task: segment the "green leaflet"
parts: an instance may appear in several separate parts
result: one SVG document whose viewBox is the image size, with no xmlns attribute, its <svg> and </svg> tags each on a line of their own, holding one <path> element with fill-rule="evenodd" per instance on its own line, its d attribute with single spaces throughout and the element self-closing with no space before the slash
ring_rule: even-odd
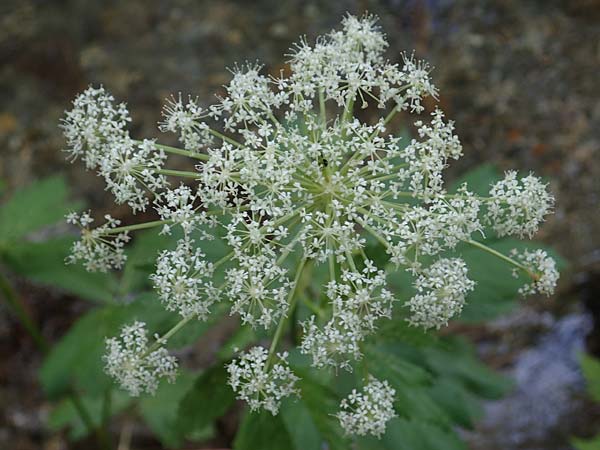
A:
<svg viewBox="0 0 600 450">
<path fill-rule="evenodd" d="M 64 220 L 64 216 L 69 212 L 80 208 L 81 204 L 69 203 L 67 186 L 64 178 L 60 176 L 56 176 L 37 181 L 29 186 L 16 192 L 13 196 L 0 207 L 0 247 L 7 247 L 13 241 L 24 238 L 27 234 L 36 231 L 45 226 L 52 225 Z"/>
<path fill-rule="evenodd" d="M 184 433 L 188 433 L 206 428 L 212 425 L 215 420 L 225 414 L 235 401 L 235 396 L 233 391 L 227 383 L 227 371 L 223 363 L 219 362 L 218 363 L 199 375 L 189 387 L 182 397 L 178 407 L 178 412 L 177 427 Z"/>
</svg>

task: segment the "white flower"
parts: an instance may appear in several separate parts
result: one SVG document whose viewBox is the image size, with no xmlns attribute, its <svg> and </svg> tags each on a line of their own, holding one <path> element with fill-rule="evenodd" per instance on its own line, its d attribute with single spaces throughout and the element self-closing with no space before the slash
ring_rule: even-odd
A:
<svg viewBox="0 0 600 450">
<path fill-rule="evenodd" d="M 67 112 L 61 124 L 67 143 L 68 148 L 65 150 L 69 155 L 71 159 L 82 158 L 88 169 L 94 169 L 98 167 L 105 156 L 107 147 L 112 144 L 121 142 L 129 137 L 126 127 L 131 120 L 125 104 L 121 103 L 115 106 L 114 97 L 105 91 L 103 87 L 96 88 L 90 87 L 73 100 L 73 109 Z"/>
<path fill-rule="evenodd" d="M 531 238 L 537 231 L 539 226 L 544 220 L 545 216 L 551 212 L 554 202 L 554 198 L 547 190 L 547 185 L 542 183 L 540 179 L 532 175 L 518 179 L 516 171 L 507 171 L 504 179 L 495 184 L 490 191 L 490 200 L 488 204 L 489 219 L 499 236 L 514 235 Z"/>
<path fill-rule="evenodd" d="M 172 251 L 167 250 L 162 252 L 158 258 L 156 272 L 150 277 L 153 282 L 161 300 L 168 310 L 179 312 L 183 317 L 194 316 L 201 320 L 205 320 L 209 313 L 209 308 L 218 298 L 218 291 L 213 285 L 211 279 L 213 275 L 213 263 L 207 261 L 205 256 L 199 248 L 193 249 L 194 241 L 183 239 L 178 242 L 177 248 Z"/>
<path fill-rule="evenodd" d="M 549 296 L 554 293 L 559 278 L 559 274 L 556 268 L 556 263 L 554 259 L 548 256 L 544 250 L 538 249 L 533 251 L 525 250 L 521 253 L 513 250 L 512 255 L 528 269 L 529 274 L 533 281 L 519 289 L 520 295 L 532 295 L 537 293 Z"/>
<path fill-rule="evenodd" d="M 395 299 L 390 291 L 385 289 L 386 281 L 384 272 L 377 270 L 371 261 L 365 260 L 365 267 L 362 272 L 346 271 L 342 273 L 340 282 L 332 281 L 327 285 L 327 295 L 330 301 L 333 313 L 331 318 L 322 328 L 317 325 L 313 317 L 302 323 L 304 334 L 300 349 L 302 353 L 310 354 L 315 367 L 333 366 L 352 371 L 352 360 L 359 360 L 362 356 L 360 349 L 361 342 L 370 334 L 376 331 L 376 321 L 381 318 L 391 318 L 392 308 Z"/>
<path fill-rule="evenodd" d="M 201 211 L 201 202 L 197 192 L 185 185 L 181 184 L 178 188 L 172 189 L 167 189 L 159 194 L 155 200 L 155 208 L 161 219 L 167 222 L 163 227 L 162 234 L 171 234 L 173 225 L 177 225 L 181 226 L 185 236 L 189 236 L 192 232 L 197 230 L 200 225 L 206 224 L 210 227 L 216 227 L 216 219 L 207 215 L 206 211 Z M 209 240 L 214 237 L 202 229 L 202 238 Z"/>
<path fill-rule="evenodd" d="M 113 193 L 118 204 L 127 203 L 135 212 L 144 210 L 148 203 L 146 196 L 147 191 L 155 193 L 166 186 L 166 178 L 160 171 L 166 157 L 163 151 L 157 148 L 152 140 L 136 141 L 132 140 L 126 127 L 131 120 L 125 104 L 115 105 L 114 98 L 103 89 L 90 87 L 74 100 L 72 110 L 67 112 L 62 124 L 68 147 L 66 151 L 70 153 L 71 159 L 82 158 L 88 169 L 96 169 L 105 180 L 108 189 Z"/>
<path fill-rule="evenodd" d="M 159 124 L 159 129 L 163 132 L 171 132 L 180 134 L 180 141 L 184 146 L 185 149 L 196 152 L 203 147 L 212 144 L 212 139 L 209 126 L 201 120 L 208 116 L 208 112 L 198 105 L 198 98 L 195 99 L 190 96 L 186 104 L 183 103 L 180 93 L 177 99 L 172 96 L 163 108 L 163 113 L 164 121 Z"/>
<path fill-rule="evenodd" d="M 141 322 L 135 322 L 123 327 L 119 338 L 110 338 L 106 340 L 107 351 L 104 357 L 106 373 L 120 382 L 121 387 L 126 390 L 133 396 L 137 396 L 145 392 L 152 394 L 156 391 L 160 379 L 164 377 L 172 383 L 177 373 L 177 361 L 175 357 L 169 355 L 165 348 L 158 346 L 149 347 L 145 324 Z"/>
<path fill-rule="evenodd" d="M 120 224 L 119 220 L 113 218 L 109 215 L 103 216 L 106 222 L 102 225 L 94 229 L 90 229 L 89 226 L 94 220 L 89 211 L 81 214 L 71 213 L 67 215 L 67 222 L 74 225 L 81 227 L 81 239 L 73 243 L 71 249 L 71 253 L 66 260 L 67 264 L 72 264 L 82 260 L 85 268 L 91 272 L 99 271 L 106 272 L 111 269 L 121 269 L 127 258 L 124 250 L 124 246 L 130 239 L 128 232 L 115 230 Z"/>
<path fill-rule="evenodd" d="M 417 292 L 405 305 L 410 308 L 412 316 L 408 319 L 412 325 L 421 326 L 425 328 L 439 328 L 447 324 L 448 320 L 461 312 L 465 302 L 465 297 L 474 287 L 475 283 L 467 277 L 467 267 L 464 261 L 458 258 L 447 259 L 440 259 L 417 275 L 414 286 Z"/>
<path fill-rule="evenodd" d="M 303 317 L 300 350 L 311 357 L 313 366 L 351 369 L 362 356 L 361 346 L 382 320 L 391 318 L 394 298 L 386 288 L 384 269 L 368 259 L 374 241 L 397 268 L 415 276 L 416 295 L 405 304 L 411 311 L 411 324 L 437 329 L 461 311 L 474 283 L 467 278 L 467 267 L 462 259 L 439 257 L 454 250 L 461 242 L 498 254 L 472 238 L 473 233 L 482 233 L 481 209 L 499 235 L 532 236 L 554 203 L 544 184 L 532 175 L 519 180 L 513 171 L 491 189 L 489 198 L 477 196 L 464 186 L 451 195 L 446 191 L 443 174 L 451 162 L 462 156 L 462 148 L 451 121 L 437 108 L 414 122 L 414 139 L 404 142 L 386 129 L 397 114 L 421 114 L 426 96 L 438 99 L 428 64 L 404 53 L 398 65 L 386 58 L 387 41 L 374 16 L 345 17 L 341 27 L 310 43 L 305 38 L 291 50 L 290 69 L 273 78 L 258 64 L 236 66 L 222 96 L 212 105 L 201 106 L 196 98 L 171 97 L 164 108 L 160 130 L 177 133 L 184 149 L 133 139 L 127 130 L 129 113 L 102 89 L 89 88 L 76 101 L 62 123 L 71 159 L 78 158 L 104 178 L 117 203 L 128 203 L 134 212 L 144 210 L 151 201 L 160 219 L 121 228 L 113 218 L 96 230 L 89 230 L 91 216 L 71 216 L 70 221 L 84 228 L 82 240 L 74 245 L 71 261 L 82 259 L 88 269 L 106 270 L 123 266 L 127 231 L 163 226 L 163 234 L 181 226 L 183 237 L 176 249 L 161 252 L 152 280 L 165 307 L 186 317 L 206 318 L 218 294 L 231 302 L 231 314 L 239 314 L 244 325 L 283 330 L 285 321 L 301 300 L 313 314 Z M 280 398 L 295 391 L 294 378 L 282 355 L 277 359 L 258 346 L 229 366 L 231 386 L 255 409 L 260 406 L 277 413 Z M 540 253 L 520 255 L 518 261 L 498 255 L 532 276 L 533 282 L 521 291 L 550 293 L 558 276 L 552 261 Z M 325 291 L 327 300 L 316 302 L 308 286 L 311 268 L 326 265 L 327 279 L 311 277 L 319 283 L 314 292 Z M 164 168 L 169 153 L 187 157 L 195 164 L 195 172 Z M 215 261 L 199 241 L 218 237 L 229 250 Z M 349 412 L 343 416 L 348 428 L 380 434 L 383 426 L 363 424 Z M 357 108 L 387 109 L 378 120 L 369 121 L 356 117 Z M 185 184 L 169 185 L 171 177 L 183 178 Z M 271 346 L 276 349 L 282 334 L 278 331 Z M 225 283 L 217 288 L 212 284 L 223 275 Z"/>
<path fill-rule="evenodd" d="M 286 270 L 279 266 L 268 255 L 258 255 L 256 256 L 247 256 L 239 260 L 239 268 L 230 268 L 226 274 L 226 291 L 228 296 L 232 301 L 231 313 L 240 315 L 244 324 L 249 324 L 253 327 L 260 326 L 268 328 L 282 317 L 286 315 L 288 307 L 288 294 L 290 284 L 286 276 Z"/>
<path fill-rule="evenodd" d="M 385 433 L 386 423 L 396 416 L 394 409 L 394 402 L 395 390 L 389 385 L 387 381 L 380 381 L 370 375 L 361 393 L 354 389 L 349 396 L 342 400 L 340 407 L 341 411 L 336 415 L 339 420 L 340 424 L 347 434 L 362 436 L 370 434 L 379 437 Z"/>
<path fill-rule="evenodd" d="M 287 353 L 277 354 L 277 359 L 268 366 L 268 352 L 264 347 L 256 346 L 242 354 L 240 358 L 233 361 L 227 366 L 229 377 L 228 383 L 236 393 L 238 398 L 247 402 L 252 411 L 263 408 L 274 415 L 278 413 L 281 400 L 287 396 L 300 394 L 295 385 L 299 378 L 295 376 L 287 364 Z"/>
</svg>

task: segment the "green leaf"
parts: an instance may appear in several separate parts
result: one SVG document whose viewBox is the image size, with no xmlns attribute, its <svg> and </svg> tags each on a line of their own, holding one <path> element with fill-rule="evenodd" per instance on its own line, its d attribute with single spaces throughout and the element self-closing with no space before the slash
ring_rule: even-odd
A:
<svg viewBox="0 0 600 450">
<path fill-rule="evenodd" d="M 146 396 L 141 399 L 139 405 L 140 412 L 145 422 L 158 437 L 165 447 L 172 448 L 180 446 L 185 437 L 185 433 L 177 426 L 178 410 L 181 399 L 186 395 L 193 383 L 194 377 L 189 373 L 184 371 L 179 373 L 174 383 L 161 383 L 154 396 Z M 210 406 L 202 402 L 196 404 L 196 409 L 203 409 Z"/>
<path fill-rule="evenodd" d="M 322 450 L 322 437 L 315 424 L 308 409 L 304 403 L 297 399 L 288 399 L 283 401 L 280 411 L 281 416 L 288 432 L 294 443 L 294 448 L 298 450 Z"/>
<path fill-rule="evenodd" d="M 233 444 L 234 450 L 288 450 L 294 448 L 294 443 L 280 415 L 273 416 L 268 412 L 263 410 L 259 412 L 252 413 L 247 411 L 243 419 Z"/>
<path fill-rule="evenodd" d="M 576 450 L 600 450 L 600 435 L 599 435 L 589 440 L 585 440 L 576 438 L 572 440 L 572 444 Z"/>
<path fill-rule="evenodd" d="M 465 182 L 467 185 L 469 190 L 474 193 L 481 196 L 488 197 L 491 186 L 502 178 L 502 176 L 493 164 L 485 163 L 467 172 L 452 183 L 449 188 L 449 193 L 455 193 Z"/>
<path fill-rule="evenodd" d="M 426 359 L 426 366 L 442 379 L 456 380 L 462 384 L 471 392 L 483 398 L 498 398 L 507 393 L 512 386 L 512 382 L 506 378 L 492 371 L 474 357 L 472 346 L 463 340 L 457 339 L 446 339 L 443 344 L 434 348 L 422 349 Z"/>
<path fill-rule="evenodd" d="M 28 187 L 17 192 L 0 208 L 0 247 L 5 247 L 10 242 L 23 237 L 29 233 L 37 230 L 44 226 L 51 225 L 61 221 L 68 212 L 76 209 L 77 205 L 69 203 L 67 199 L 68 191 L 64 177 L 55 176 L 35 182 Z"/>
<path fill-rule="evenodd" d="M 379 379 L 386 379 L 393 385 L 401 385 L 414 386 L 416 385 L 427 386 L 431 384 L 433 380 L 432 375 L 425 369 L 413 363 L 394 354 L 390 347 L 382 346 L 368 346 L 365 352 L 365 360 L 368 361 L 369 368 L 369 372 Z"/>
<path fill-rule="evenodd" d="M 587 385 L 587 389 L 593 400 L 600 403 L 600 360 L 585 354 L 581 354 L 580 359 L 581 366 Z"/>
<path fill-rule="evenodd" d="M 299 375 L 301 379 L 298 384 L 301 391 L 301 401 L 308 411 L 317 429 L 321 435 L 324 443 L 329 450 L 346 450 L 348 447 L 348 443 L 341 428 L 337 419 L 334 415 L 339 408 L 339 398 L 330 388 L 318 382 L 306 373 L 300 370 L 295 368 L 295 372 Z"/>
<path fill-rule="evenodd" d="M 381 439 L 382 448 L 389 450 L 465 450 L 466 448 L 453 430 L 439 427 L 432 424 L 420 421 L 401 419 L 403 418 L 394 418 L 388 422 L 385 435 Z M 374 448 L 369 445 L 370 440 L 359 440 L 358 448 L 361 450 L 370 450 Z"/>
<path fill-rule="evenodd" d="M 107 302 L 112 300 L 117 284 L 114 276 L 110 273 L 91 273 L 87 271 L 80 265 L 66 265 L 65 260 L 69 253 L 73 240 L 68 237 L 64 237 L 43 242 L 20 242 L 12 244 L 5 252 L 3 260 L 13 271 L 31 280 L 44 284 L 57 287 L 85 299 Z"/>
<path fill-rule="evenodd" d="M 174 233 L 173 235 L 163 235 L 159 234 L 160 229 L 152 229 L 136 233 L 132 244 L 127 249 L 127 262 L 123 270 L 119 289 L 122 294 L 135 292 L 141 290 L 150 286 L 149 275 L 154 271 L 157 257 L 161 251 L 175 246 L 178 235 Z"/>
<path fill-rule="evenodd" d="M 482 416 L 482 408 L 478 399 L 462 385 L 458 381 L 442 378 L 441 377 L 433 386 L 428 389 L 428 394 L 436 404 L 443 410 L 453 423 L 469 429 L 473 427 L 476 420 Z"/>
<path fill-rule="evenodd" d="M 521 272 L 517 278 L 512 276 L 512 265 L 487 252 L 468 244 L 460 244 L 455 252 L 464 259 L 467 264 L 469 277 L 476 282 L 475 289 L 467 296 L 467 303 L 459 319 L 468 322 L 478 322 L 492 319 L 500 314 L 510 312 L 516 305 L 516 301 L 521 297 L 518 293 L 519 288 L 531 281 Z M 505 238 L 485 243 L 487 246 L 506 255 L 510 255 L 511 250 L 515 249 L 521 252 L 527 249 L 543 248 L 556 260 L 558 270 L 565 269 L 565 261 L 551 249 L 534 242 L 525 242 L 510 238 Z"/>
<path fill-rule="evenodd" d="M 117 335 L 124 324 L 137 320 L 146 322 L 151 333 L 157 332 L 162 333 L 175 324 L 178 319 L 175 315 L 164 310 L 156 298 L 150 294 L 140 296 L 137 300 L 127 305 L 112 305 L 96 309 L 86 314 L 77 321 L 60 341 L 54 347 L 43 363 L 40 373 L 41 382 L 45 391 L 50 398 L 57 398 L 66 392 L 71 383 L 86 393 L 99 395 L 111 384 L 111 380 L 104 374 L 102 357 L 105 351 L 105 338 Z"/>
<path fill-rule="evenodd" d="M 218 363 L 201 374 L 190 387 L 182 398 L 178 410 L 178 427 L 185 433 L 187 433 L 210 426 L 214 420 L 225 414 L 235 400 L 235 394 L 231 388 L 227 383 L 227 371 L 224 363 Z"/>
</svg>

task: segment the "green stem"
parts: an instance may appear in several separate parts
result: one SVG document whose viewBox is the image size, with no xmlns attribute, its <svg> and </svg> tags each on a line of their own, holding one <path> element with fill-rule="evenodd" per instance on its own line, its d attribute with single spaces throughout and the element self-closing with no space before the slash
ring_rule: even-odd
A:
<svg viewBox="0 0 600 450">
<path fill-rule="evenodd" d="M 156 341 L 141 354 L 140 358 L 144 358 L 162 346 L 166 344 L 168 340 L 185 326 L 189 322 L 197 316 L 191 315 L 186 317 L 181 320 L 174 326 L 163 335 L 159 337 Z"/>
<path fill-rule="evenodd" d="M 210 156 L 208 155 L 179 148 L 165 145 L 156 143 L 154 143 L 154 146 L 159 149 L 169 153 L 176 154 L 189 157 L 195 159 L 206 161 L 210 160 Z M 141 143 L 143 141 L 136 140 L 137 143 Z"/>
<path fill-rule="evenodd" d="M 282 316 L 280 320 L 269 349 L 266 365 L 267 371 L 271 366 L 277 347 L 287 323 L 288 316 L 287 314 Z M 295 278 L 287 299 L 288 307 L 288 311 L 292 311 L 295 306 L 298 296 L 296 294 L 299 281 L 304 271 L 304 269 L 308 258 L 303 258 L 298 265 Z"/>
<path fill-rule="evenodd" d="M 161 220 L 157 221 L 153 221 L 147 222 L 131 225 L 119 227 L 112 228 L 106 231 L 104 234 L 116 234 L 124 232 L 140 230 L 150 228 L 156 227 L 161 225 L 174 223 L 172 220 Z"/>
<path fill-rule="evenodd" d="M 200 174 L 197 172 L 183 171 L 167 169 L 161 169 L 156 171 L 156 173 L 162 174 L 164 175 L 180 177 L 185 178 L 189 178 L 198 179 Z"/>
<path fill-rule="evenodd" d="M 389 244 L 385 238 L 380 235 L 369 225 L 364 221 L 358 217 L 356 217 L 357 222 L 368 232 L 372 235 L 387 249 L 389 246 Z"/>
<path fill-rule="evenodd" d="M 323 125 L 325 125 L 327 121 L 326 112 L 324 93 L 322 89 L 319 89 L 319 102 L 321 119 L 323 123 Z"/>
<path fill-rule="evenodd" d="M 527 273 L 531 278 L 536 279 L 537 278 L 536 274 L 532 272 L 529 268 L 502 253 L 499 252 L 477 241 L 471 240 L 465 241 L 473 246 L 478 248 L 499 258 L 520 269 Z"/>
<path fill-rule="evenodd" d="M 243 144 L 213 129 L 209 129 L 209 133 L 214 136 L 223 141 L 235 146 L 239 148 L 243 147 Z"/>
</svg>

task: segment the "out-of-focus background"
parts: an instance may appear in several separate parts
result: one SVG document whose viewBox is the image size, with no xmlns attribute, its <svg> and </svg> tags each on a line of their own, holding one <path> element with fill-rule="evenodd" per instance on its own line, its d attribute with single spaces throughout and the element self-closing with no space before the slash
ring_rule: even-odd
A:
<svg viewBox="0 0 600 450">
<path fill-rule="evenodd" d="M 518 311 L 482 326 L 454 328 L 472 338 L 486 364 L 515 378 L 515 388 L 509 398 L 489 403 L 476 431 L 463 433 L 472 449 L 567 449 L 569 435 L 590 435 L 600 427 L 600 409 L 587 400 L 576 354 L 584 350 L 600 356 L 600 47 L 600 0 L 341 0 L 333 2 L 304 0 L 212 1 L 179 0 L 63 1 L 3 0 L 0 5 L 0 177 L 11 191 L 49 174 L 66 173 L 77 197 L 86 199 L 91 206 L 127 218 L 127 209 L 114 207 L 100 180 L 77 164 L 69 165 L 64 160 L 59 120 L 75 95 L 90 84 L 103 84 L 119 101 L 126 100 L 133 116 L 133 136 L 160 137 L 156 127 L 163 99 L 172 93 L 192 94 L 208 101 L 230 77 L 227 68 L 239 62 L 260 60 L 273 75 L 285 68 L 285 52 L 301 34 L 310 39 L 336 26 L 346 12 L 360 14 L 367 10 L 377 15 L 390 40 L 389 59 L 398 60 L 400 51 L 410 51 L 434 65 L 433 78 L 440 91 L 440 103 L 449 118 L 453 119 L 466 156 L 449 171 L 451 177 L 482 162 L 493 162 L 502 170 L 511 168 L 546 176 L 556 197 L 556 212 L 537 237 L 556 248 L 571 264 L 562 277 L 558 294 L 550 300 L 523 302 Z M 49 407 L 39 389 L 36 372 L 41 361 L 24 331 L 0 308 L 0 449 L 69 449 L 64 436 L 45 432 L 44 421 Z M 87 305 L 17 279 L 19 289 L 48 339 L 57 339 Z M 174 142 L 172 136 L 160 136 L 164 143 Z"/>
</svg>

